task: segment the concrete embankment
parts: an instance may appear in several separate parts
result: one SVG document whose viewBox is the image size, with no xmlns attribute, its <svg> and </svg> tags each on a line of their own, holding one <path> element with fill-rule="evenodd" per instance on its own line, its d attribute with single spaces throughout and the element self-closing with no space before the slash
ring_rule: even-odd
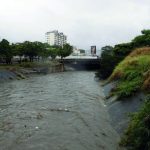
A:
<svg viewBox="0 0 150 150">
<path fill-rule="evenodd" d="M 113 89 L 114 88 L 116 84 L 113 82 L 108 84 L 103 87 L 104 89 L 104 93 L 107 98 L 108 96 L 109 98 L 105 100 L 107 108 L 110 118 L 112 126 L 114 127 L 117 132 L 121 135 L 123 134 L 128 125 L 129 119 L 128 115 L 131 113 L 138 111 L 141 105 L 143 104 L 144 98 L 145 97 L 143 93 L 141 92 L 137 93 L 134 95 L 130 97 L 122 99 L 117 100 L 117 97 L 110 97 L 109 96 L 111 89 Z"/>
<path fill-rule="evenodd" d="M 0 80 L 5 80 L 12 79 L 16 78 L 16 74 L 13 73 L 7 70 L 0 70 Z"/>
<path fill-rule="evenodd" d="M 28 77 L 32 74 L 45 74 L 59 72 L 63 72 L 64 70 L 63 65 L 61 64 L 56 64 L 58 65 L 49 66 L 45 66 L 39 67 L 39 66 L 32 68 L 22 68 L 24 67 L 18 68 L 10 68 L 4 69 L 6 68 L 0 69 L 0 82 L 11 80 L 13 80 L 18 79 L 18 80 L 27 78 Z"/>
</svg>

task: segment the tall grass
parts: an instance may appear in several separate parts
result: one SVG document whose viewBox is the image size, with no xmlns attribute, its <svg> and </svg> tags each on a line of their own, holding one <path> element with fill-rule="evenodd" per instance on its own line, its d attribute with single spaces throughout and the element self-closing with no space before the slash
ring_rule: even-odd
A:
<svg viewBox="0 0 150 150">
<path fill-rule="evenodd" d="M 118 83 L 114 91 L 113 90 L 113 94 L 117 94 L 118 96 L 123 97 L 129 96 L 133 94 L 139 90 L 145 90 L 149 92 L 150 88 L 150 48 L 146 47 L 143 48 L 135 49 L 132 53 L 123 60 L 115 69 L 109 79 L 110 81 L 113 80 L 118 80 Z"/>
</svg>

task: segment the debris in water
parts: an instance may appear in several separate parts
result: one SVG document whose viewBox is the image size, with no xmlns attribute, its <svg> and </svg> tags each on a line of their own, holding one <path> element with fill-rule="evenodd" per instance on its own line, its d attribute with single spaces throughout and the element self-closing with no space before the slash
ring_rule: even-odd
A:
<svg viewBox="0 0 150 150">
<path fill-rule="evenodd" d="M 104 134 L 103 132 L 102 135 L 106 136 L 105 132 Z"/>
<path fill-rule="evenodd" d="M 58 108 L 59 111 L 62 111 L 62 108 Z"/>
<path fill-rule="evenodd" d="M 37 118 L 38 119 L 42 119 L 43 117 L 44 116 L 40 113 L 38 113 Z"/>
<path fill-rule="evenodd" d="M 65 110 L 66 112 L 70 112 L 69 111 L 66 107 Z"/>
<path fill-rule="evenodd" d="M 68 108 L 67 107 L 69 106 L 65 105 L 65 107 L 64 111 L 69 112 Z"/>
<path fill-rule="evenodd" d="M 37 127 L 36 125 L 35 129 L 39 129 L 38 125 Z"/>
</svg>

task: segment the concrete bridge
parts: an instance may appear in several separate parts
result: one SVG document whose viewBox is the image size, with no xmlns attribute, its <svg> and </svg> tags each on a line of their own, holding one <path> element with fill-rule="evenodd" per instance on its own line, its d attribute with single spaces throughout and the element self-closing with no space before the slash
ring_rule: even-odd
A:
<svg viewBox="0 0 150 150">
<path fill-rule="evenodd" d="M 69 67 L 71 67 L 77 70 L 95 70 L 99 69 L 100 65 L 100 61 L 99 57 L 95 56 L 69 56 L 64 59 L 64 64 Z"/>
</svg>

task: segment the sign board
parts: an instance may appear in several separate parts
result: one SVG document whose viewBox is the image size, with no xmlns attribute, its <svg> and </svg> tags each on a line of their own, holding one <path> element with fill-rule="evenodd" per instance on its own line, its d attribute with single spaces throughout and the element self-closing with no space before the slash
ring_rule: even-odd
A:
<svg viewBox="0 0 150 150">
<path fill-rule="evenodd" d="M 91 46 L 91 55 L 96 55 L 96 46 Z"/>
</svg>

